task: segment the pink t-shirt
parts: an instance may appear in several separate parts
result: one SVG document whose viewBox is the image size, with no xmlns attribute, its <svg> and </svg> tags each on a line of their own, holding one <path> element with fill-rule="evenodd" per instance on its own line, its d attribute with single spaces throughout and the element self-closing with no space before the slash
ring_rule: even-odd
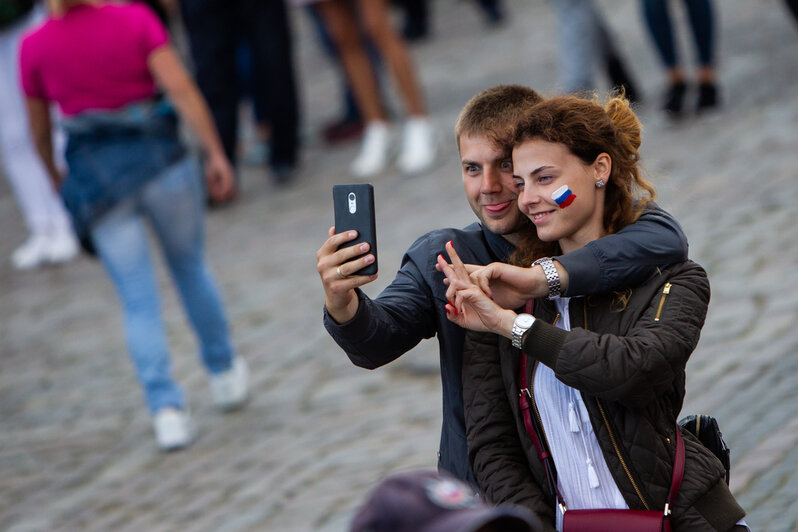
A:
<svg viewBox="0 0 798 532">
<path fill-rule="evenodd" d="M 169 42 L 169 34 L 148 6 L 136 3 L 126 4 L 107 3 L 97 7 L 82 4 L 72 8 L 61 18 L 50 18 L 24 38 L 20 51 L 20 71 L 23 90 L 28 97 L 39 98 L 57 103 L 65 115 L 74 115 L 87 110 L 112 110 L 152 96 L 155 91 L 154 81 L 148 68 L 147 59 L 151 52 Z"/>
</svg>

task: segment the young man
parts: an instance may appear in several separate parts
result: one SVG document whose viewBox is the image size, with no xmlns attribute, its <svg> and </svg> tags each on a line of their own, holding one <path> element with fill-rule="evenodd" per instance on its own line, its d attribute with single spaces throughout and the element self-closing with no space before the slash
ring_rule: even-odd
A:
<svg viewBox="0 0 798 532">
<path fill-rule="evenodd" d="M 407 251 L 394 281 L 375 299 L 370 299 L 359 288 L 377 277 L 349 275 L 373 261 L 373 255 L 356 256 L 368 250 L 355 246 L 338 250 L 338 246 L 356 237 L 351 232 L 335 234 L 332 227 L 328 239 L 317 252 L 317 267 L 325 292 L 324 324 L 331 336 L 344 350 L 355 365 L 372 370 L 393 361 L 424 339 L 438 335 L 443 395 L 443 420 L 438 467 L 475 484 L 468 460 L 465 436 L 461 378 L 461 361 L 465 332 L 446 318 L 446 289 L 442 274 L 435 269 L 436 258 L 450 239 L 465 263 L 483 265 L 506 260 L 512 252 L 520 230 L 529 220 L 517 209 L 517 193 L 513 182 L 509 125 L 542 99 L 533 89 L 508 84 L 487 89 L 471 99 L 460 113 L 455 129 L 462 165 L 462 177 L 467 199 L 479 221 L 463 229 L 440 229 L 423 235 Z M 529 288 L 529 298 L 553 294 L 557 276 L 563 295 L 573 296 L 605 292 L 638 284 L 651 275 L 656 267 L 686 260 L 687 242 L 677 222 L 665 211 L 648 209 L 639 220 L 618 233 L 601 238 L 573 253 L 562 256 L 545 266 L 534 266 L 537 282 Z"/>
</svg>

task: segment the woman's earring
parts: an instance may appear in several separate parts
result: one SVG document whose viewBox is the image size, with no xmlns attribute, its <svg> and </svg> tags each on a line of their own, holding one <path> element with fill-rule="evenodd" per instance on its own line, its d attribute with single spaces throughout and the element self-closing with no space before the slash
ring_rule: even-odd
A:
<svg viewBox="0 0 798 532">
<path fill-rule="evenodd" d="M 603 188 L 605 185 L 604 181 L 602 180 L 598 180 L 595 184 L 596 188 Z"/>
</svg>

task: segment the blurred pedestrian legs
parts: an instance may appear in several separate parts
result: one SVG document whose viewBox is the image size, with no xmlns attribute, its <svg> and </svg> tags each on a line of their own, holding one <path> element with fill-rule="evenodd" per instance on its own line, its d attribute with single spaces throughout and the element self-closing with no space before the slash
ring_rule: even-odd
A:
<svg viewBox="0 0 798 532">
<path fill-rule="evenodd" d="M 78 245 L 73 233 L 70 220 L 59 198 L 35 149 L 28 124 L 22 92 L 19 80 L 18 58 L 19 44 L 24 33 L 42 20 L 44 14 L 42 8 L 32 8 L 4 26 L 0 26 L 0 157 L 3 162 L 3 170 L 15 196 L 30 235 L 26 241 L 14 251 L 11 258 L 13 266 L 18 269 L 30 269 L 46 263 L 56 263 L 69 261 L 78 255 Z"/>
<path fill-rule="evenodd" d="M 682 115 L 684 108 L 684 101 L 689 87 L 685 72 L 678 55 L 674 36 L 673 23 L 670 13 L 668 0 L 642 0 L 644 14 L 647 27 L 665 68 L 668 82 L 662 105 L 663 110 L 674 118 Z M 697 75 L 698 87 L 698 95 L 693 109 L 698 113 L 716 108 L 719 103 L 715 64 L 715 18 L 711 0 L 683 0 L 682 3 L 686 9 L 697 53 L 698 65 Z"/>
<path fill-rule="evenodd" d="M 198 84 L 210 107 L 228 158 L 235 164 L 238 124 L 239 83 L 236 68 L 236 49 L 243 38 L 247 41 L 251 49 L 253 72 L 253 77 L 262 75 L 265 82 L 263 89 L 266 93 L 263 99 L 269 106 L 265 113 L 269 117 L 270 133 L 270 164 L 273 180 L 283 184 L 293 178 L 298 160 L 298 147 L 299 109 L 292 57 L 291 31 L 284 0 L 180 0 L 181 13 L 187 32 Z"/>
<path fill-rule="evenodd" d="M 416 41 L 426 38 L 429 34 L 430 23 L 429 20 L 429 0 L 394 0 L 394 4 L 398 5 L 404 12 L 404 18 L 402 34 L 407 41 Z M 481 8 L 487 24 L 494 26 L 500 24 L 504 21 L 505 15 L 502 0 L 476 0 L 476 4 Z"/>
<path fill-rule="evenodd" d="M 157 281 L 148 243 L 147 224 L 151 225 L 160 244 L 188 317 L 199 341 L 201 358 L 210 375 L 229 370 L 233 354 L 222 302 L 204 257 L 204 193 L 199 178 L 202 170 L 193 158 L 187 158 L 166 169 L 162 175 L 149 183 L 133 196 L 126 199 L 99 220 L 91 229 L 92 240 L 119 295 L 124 310 L 125 330 L 129 352 L 144 390 L 147 404 L 153 414 L 167 407 L 183 410 L 186 403 L 183 394 L 172 378 L 168 344 L 160 306 Z"/>
<path fill-rule="evenodd" d="M 293 0 L 297 4 L 312 3 L 320 14 L 339 53 L 357 102 L 361 114 L 367 122 L 360 152 L 351 165 L 352 172 L 357 176 L 363 178 L 376 175 L 388 165 L 392 143 L 391 134 L 375 77 L 374 69 L 360 35 L 361 27 L 379 52 L 381 60 L 391 73 L 404 104 L 407 117 L 397 163 L 400 170 L 409 174 L 419 173 L 427 169 L 433 162 L 436 154 L 436 141 L 431 122 L 428 117 L 416 69 L 405 43 L 392 24 L 387 0 L 357 0 L 351 3 L 345 0 Z"/>
<path fill-rule="evenodd" d="M 558 28 L 561 86 L 565 93 L 580 93 L 593 91 L 597 88 L 596 77 L 599 68 L 606 69 L 612 89 L 622 89 L 630 101 L 639 101 L 639 95 L 628 71 L 613 40 L 611 33 L 598 7 L 593 0 L 552 0 L 557 20 Z"/>
</svg>

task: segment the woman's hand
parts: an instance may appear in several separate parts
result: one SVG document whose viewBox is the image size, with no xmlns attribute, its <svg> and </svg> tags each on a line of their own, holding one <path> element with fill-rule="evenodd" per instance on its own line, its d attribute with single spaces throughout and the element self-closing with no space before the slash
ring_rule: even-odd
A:
<svg viewBox="0 0 798 532">
<path fill-rule="evenodd" d="M 216 202 L 224 202 L 233 198 L 236 192 L 234 180 L 234 171 L 229 161 L 223 152 L 214 154 L 210 154 L 205 163 L 205 174 L 208 193 L 211 199 Z"/>
<path fill-rule="evenodd" d="M 453 264 L 447 263 L 442 255 L 438 256 L 436 268 L 445 274 L 448 287 L 446 295 L 449 302 L 446 306 L 448 319 L 458 325 L 471 330 L 493 332 L 507 337 L 511 336 L 513 321 L 516 315 L 514 311 L 504 309 L 493 301 L 471 280 L 467 269 L 455 251 L 452 242 L 447 242 L 446 249 Z"/>
<path fill-rule="evenodd" d="M 547 280 L 540 265 L 530 268 L 524 268 L 503 263 L 496 262 L 485 266 L 478 266 L 466 265 L 471 281 L 503 308 L 517 308 L 522 306 L 531 299 L 538 297 L 546 297 L 548 293 Z"/>
</svg>

